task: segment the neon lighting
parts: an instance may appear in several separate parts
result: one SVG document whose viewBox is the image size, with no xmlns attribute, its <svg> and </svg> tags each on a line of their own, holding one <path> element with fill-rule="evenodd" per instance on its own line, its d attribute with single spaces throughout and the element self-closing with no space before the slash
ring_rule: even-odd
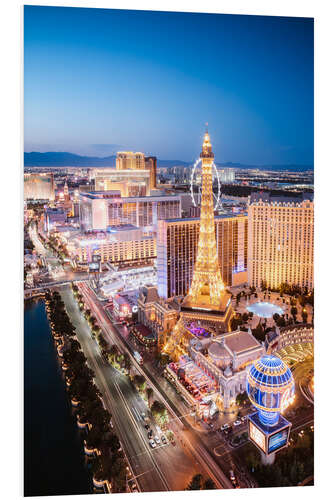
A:
<svg viewBox="0 0 333 500">
<path fill-rule="evenodd" d="M 189 330 L 192 334 L 198 337 L 206 337 L 206 338 L 211 336 L 211 333 L 205 330 L 204 328 L 200 327 L 194 323 L 191 323 Z"/>
<path fill-rule="evenodd" d="M 278 357 L 271 355 L 264 355 L 252 365 L 248 373 L 246 385 L 248 396 L 252 404 L 258 409 L 260 422 L 265 425 L 272 426 L 278 422 L 280 413 L 293 401 L 295 389 L 294 379 L 288 366 Z"/>
</svg>

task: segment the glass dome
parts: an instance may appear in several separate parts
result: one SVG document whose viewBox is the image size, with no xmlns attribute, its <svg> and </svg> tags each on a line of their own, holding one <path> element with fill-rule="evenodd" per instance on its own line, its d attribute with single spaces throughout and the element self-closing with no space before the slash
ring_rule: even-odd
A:
<svg viewBox="0 0 333 500">
<path fill-rule="evenodd" d="M 259 411 L 259 418 L 262 423 L 266 425 L 275 425 L 279 418 L 279 414 L 291 403 L 294 397 L 294 381 L 290 368 L 279 358 L 272 355 L 264 355 L 252 365 L 248 373 L 246 387 L 249 398 L 251 402 Z"/>
</svg>

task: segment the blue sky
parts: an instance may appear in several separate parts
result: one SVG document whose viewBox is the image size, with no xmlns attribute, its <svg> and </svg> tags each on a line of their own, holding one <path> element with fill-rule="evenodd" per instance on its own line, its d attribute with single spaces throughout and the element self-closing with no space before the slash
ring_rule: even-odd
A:
<svg viewBox="0 0 333 500">
<path fill-rule="evenodd" d="M 24 12 L 24 85 L 25 151 L 62 151 L 99 156 L 106 156 L 120 149 L 132 149 L 156 155 L 161 159 L 193 160 L 199 154 L 205 122 L 208 122 L 217 163 L 227 161 L 255 164 L 280 164 L 284 163 L 313 164 L 313 20 L 301 18 L 176 13 L 74 8 L 26 6 Z"/>
</svg>

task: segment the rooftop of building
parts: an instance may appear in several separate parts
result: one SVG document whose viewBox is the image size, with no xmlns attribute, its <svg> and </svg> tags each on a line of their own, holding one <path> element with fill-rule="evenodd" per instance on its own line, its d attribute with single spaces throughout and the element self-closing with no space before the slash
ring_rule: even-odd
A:
<svg viewBox="0 0 333 500">
<path fill-rule="evenodd" d="M 164 219 L 163 222 L 171 223 L 186 222 L 200 221 L 200 217 L 191 217 L 183 218 L 185 217 L 181 218 Z M 238 219 L 243 217 L 247 217 L 247 214 L 223 214 L 221 215 L 215 215 L 214 218 L 215 220 L 232 219 Z"/>
<path fill-rule="evenodd" d="M 143 196 L 125 197 L 121 197 L 120 191 L 114 190 L 109 191 L 97 191 L 81 192 L 80 195 L 81 197 L 90 199 L 94 200 L 95 199 L 105 199 L 120 198 L 122 202 L 131 202 L 142 201 L 142 202 L 170 200 L 175 199 L 180 201 L 180 195 L 172 194 L 165 195 Z"/>
<path fill-rule="evenodd" d="M 143 303 L 147 303 L 158 302 L 160 298 L 158 294 L 157 287 L 153 286 L 151 286 L 145 285 L 147 286 L 143 286 L 140 290 L 140 299 Z"/>
<path fill-rule="evenodd" d="M 288 194 L 286 193 L 283 195 L 278 195 L 272 194 L 268 192 L 257 192 L 251 194 L 249 198 L 249 204 L 261 201 L 268 203 L 301 203 L 304 201 L 314 201 L 314 194 L 309 192 L 310 193 L 298 193 L 292 192 Z"/>
<path fill-rule="evenodd" d="M 122 225 L 118 225 L 108 226 L 106 232 L 108 233 L 121 232 L 135 230 L 140 230 L 140 228 L 139 227 L 132 224 L 124 224 Z"/>
<path fill-rule="evenodd" d="M 122 193 L 118 190 L 111 190 L 109 191 L 96 191 L 80 192 L 80 196 L 85 198 L 94 199 L 103 199 L 116 198 L 120 198 Z"/>
<path fill-rule="evenodd" d="M 142 335 L 142 337 L 147 338 L 154 338 L 154 336 L 150 329 L 144 325 L 142 324 L 136 324 L 134 328 L 138 333 Z"/>
<path fill-rule="evenodd" d="M 63 215 L 65 214 L 65 210 L 62 208 L 48 207 L 45 209 L 45 213 L 48 215 L 57 215 L 55 214 Z"/>
<path fill-rule="evenodd" d="M 260 342 L 254 337 L 250 331 L 246 331 L 236 330 L 238 331 L 229 332 L 224 334 L 217 339 L 221 339 L 229 350 L 236 354 L 240 354 L 246 351 L 256 349 L 262 346 Z"/>
</svg>

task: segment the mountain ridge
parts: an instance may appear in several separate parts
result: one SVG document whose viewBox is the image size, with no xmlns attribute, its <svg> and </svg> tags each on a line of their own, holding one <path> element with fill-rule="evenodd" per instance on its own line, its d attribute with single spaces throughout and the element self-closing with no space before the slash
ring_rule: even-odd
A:
<svg viewBox="0 0 333 500">
<path fill-rule="evenodd" d="M 39 152 L 33 151 L 31 152 L 24 152 L 24 166 L 27 167 L 109 167 L 115 167 L 115 163 L 116 155 L 101 157 L 95 157 L 87 156 L 66 152 Z M 270 165 L 258 165 L 244 164 L 228 161 L 230 162 L 216 162 L 217 167 L 224 167 L 248 169 L 271 170 L 281 170 L 300 171 L 313 170 L 313 166 L 309 165 L 288 164 Z M 193 161 L 188 162 L 180 160 L 161 160 L 157 159 L 158 168 L 178 166 L 188 167 L 193 165 Z"/>
</svg>

